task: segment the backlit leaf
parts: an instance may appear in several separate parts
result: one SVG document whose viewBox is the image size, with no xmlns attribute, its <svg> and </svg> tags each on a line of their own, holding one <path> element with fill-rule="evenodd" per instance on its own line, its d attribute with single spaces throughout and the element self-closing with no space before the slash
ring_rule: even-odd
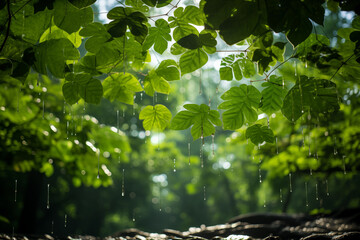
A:
<svg viewBox="0 0 360 240">
<path fill-rule="evenodd" d="M 250 138 L 251 142 L 255 144 L 256 145 L 260 144 L 264 142 L 273 143 L 275 139 L 274 135 L 272 130 L 266 126 L 263 126 L 259 124 L 254 124 L 256 125 L 251 126 L 246 129 L 246 138 Z"/>
<path fill-rule="evenodd" d="M 164 105 L 158 104 L 154 106 L 147 106 L 143 109 L 141 111 L 139 115 L 139 119 L 145 121 L 143 121 L 143 125 L 144 129 L 149 131 L 153 130 L 158 131 L 162 131 L 171 124 L 170 123 L 170 122 L 172 115 L 168 108 L 167 109 Z"/>
<path fill-rule="evenodd" d="M 180 57 L 180 61 L 179 63 L 181 71 L 181 75 L 192 72 L 200 68 L 206 64 L 208 60 L 208 55 L 201 49 L 193 49 L 195 50 L 190 50 L 186 52 Z"/>
</svg>

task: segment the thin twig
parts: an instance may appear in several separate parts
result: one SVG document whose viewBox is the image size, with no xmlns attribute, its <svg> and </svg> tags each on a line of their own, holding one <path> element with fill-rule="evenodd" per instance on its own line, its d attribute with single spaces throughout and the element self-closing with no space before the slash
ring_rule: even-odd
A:
<svg viewBox="0 0 360 240">
<path fill-rule="evenodd" d="M 270 76 L 275 70 L 288 61 L 295 56 L 293 55 L 292 55 L 284 61 L 282 62 L 271 70 L 267 75 L 268 76 Z"/>
<path fill-rule="evenodd" d="M 341 64 L 337 69 L 329 80 L 330 81 L 331 81 L 341 68 L 356 54 L 354 52 L 350 57 L 343 62 Z"/>
<path fill-rule="evenodd" d="M 164 16 L 168 16 L 171 11 L 175 8 L 177 8 L 179 3 L 180 3 L 181 0 L 177 0 L 179 1 L 174 5 L 170 4 L 172 6 L 165 14 L 161 14 L 152 16 L 148 16 L 148 18 L 155 18 Z"/>
<path fill-rule="evenodd" d="M 235 50 L 216 50 L 216 52 L 228 52 L 232 53 L 233 52 L 245 52 L 246 54 L 247 50 L 246 49 L 244 50 L 239 50 L 233 49 Z"/>
<path fill-rule="evenodd" d="M 6 34 L 4 38 L 4 40 L 0 48 L 0 53 L 1 53 L 5 45 L 10 33 L 11 17 L 12 19 L 10 8 L 10 0 L 7 0 L 7 4 L 8 16 L 8 24 Z"/>
</svg>

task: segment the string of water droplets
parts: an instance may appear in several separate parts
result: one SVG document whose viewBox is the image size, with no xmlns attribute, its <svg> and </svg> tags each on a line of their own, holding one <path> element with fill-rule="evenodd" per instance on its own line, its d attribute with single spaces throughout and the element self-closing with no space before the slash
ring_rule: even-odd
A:
<svg viewBox="0 0 360 240">
<path fill-rule="evenodd" d="M 100 177 L 100 149 L 97 149 L 98 163 L 97 175 L 97 179 L 101 178 Z"/>
<path fill-rule="evenodd" d="M 123 169 L 122 173 L 123 171 L 122 178 L 122 190 L 121 194 L 124 198 L 125 194 L 125 188 L 124 184 L 125 174 L 125 169 Z"/>
<path fill-rule="evenodd" d="M 308 184 L 309 183 L 305 182 L 305 193 L 306 203 L 306 207 L 310 206 L 309 205 L 308 198 Z"/>
<path fill-rule="evenodd" d="M 14 194 L 14 202 L 17 202 L 17 180 L 15 180 Z"/>
<path fill-rule="evenodd" d="M 49 196 L 50 188 L 50 184 L 47 184 L 47 207 L 45 208 L 50 209 L 50 201 Z"/>
</svg>

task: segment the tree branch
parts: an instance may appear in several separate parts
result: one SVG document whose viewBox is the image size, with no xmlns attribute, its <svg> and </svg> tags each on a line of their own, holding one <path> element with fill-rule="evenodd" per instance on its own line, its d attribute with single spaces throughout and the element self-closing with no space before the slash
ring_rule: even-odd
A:
<svg viewBox="0 0 360 240">
<path fill-rule="evenodd" d="M 7 4 L 8 20 L 8 25 L 4 40 L 0 48 L 0 53 L 1 53 L 5 45 L 10 33 L 11 17 L 12 19 L 10 8 L 10 0 L 7 0 Z"/>
</svg>

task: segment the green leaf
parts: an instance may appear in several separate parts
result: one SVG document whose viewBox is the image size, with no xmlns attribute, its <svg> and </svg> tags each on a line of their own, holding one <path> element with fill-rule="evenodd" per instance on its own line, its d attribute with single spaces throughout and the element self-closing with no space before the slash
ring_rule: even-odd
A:
<svg viewBox="0 0 360 240">
<path fill-rule="evenodd" d="M 79 30 L 81 26 L 85 26 L 88 22 L 89 23 L 93 21 L 93 12 L 91 7 L 87 7 L 80 9 L 79 9 L 71 4 L 67 1 L 61 0 L 57 0 L 54 4 L 54 23 L 60 28 L 64 30 L 68 33 L 70 34 Z"/>
<path fill-rule="evenodd" d="M 47 10 L 42 11 L 35 14 L 29 14 L 32 10 L 24 6 L 24 8 L 21 12 L 21 15 L 17 13 L 16 17 L 12 17 L 11 22 L 11 32 L 16 36 L 27 42 L 34 44 L 38 42 L 40 37 L 46 29 L 50 26 L 51 20 L 51 11 Z"/>
<path fill-rule="evenodd" d="M 196 49 L 201 48 L 202 45 L 199 38 L 196 34 L 191 34 L 189 35 L 184 37 L 178 40 L 177 43 L 181 46 L 188 49 Z"/>
<path fill-rule="evenodd" d="M 149 7 L 143 4 L 145 3 L 141 0 L 125 0 L 125 4 L 129 6 L 132 6 L 135 11 L 143 12 L 147 12 L 149 11 Z"/>
<path fill-rule="evenodd" d="M 193 104 L 187 104 L 183 106 L 186 110 L 178 112 L 172 120 L 170 127 L 171 129 L 180 130 L 184 130 L 192 126 L 191 131 L 192 136 L 194 140 L 195 140 L 201 137 L 202 138 L 215 134 L 215 129 L 214 125 L 220 126 L 222 125 L 219 112 L 215 110 L 210 110 L 210 107 L 204 104 L 199 105 Z"/>
<path fill-rule="evenodd" d="M 204 24 L 204 13 L 198 8 L 194 6 L 187 6 L 184 10 L 182 7 L 178 7 L 174 12 L 174 16 L 179 20 L 184 22 L 189 23 L 200 26 L 203 26 Z"/>
<path fill-rule="evenodd" d="M 220 75 L 220 79 L 223 80 L 228 80 L 228 81 L 233 79 L 233 73 L 234 75 L 236 80 L 241 80 L 244 74 L 244 77 L 248 78 L 252 77 L 256 73 L 254 65 L 249 59 L 245 58 L 243 54 L 241 54 L 235 55 L 233 54 L 223 58 L 221 62 Z"/>
<path fill-rule="evenodd" d="M 163 77 L 165 80 L 169 81 L 180 80 L 180 73 L 178 67 L 178 63 L 177 65 L 176 61 L 168 59 L 169 60 L 163 60 L 160 64 L 156 70 L 156 74 L 159 76 Z"/>
<path fill-rule="evenodd" d="M 287 92 L 284 88 L 283 83 L 281 77 L 278 77 L 274 75 L 272 75 L 269 80 L 269 81 L 262 84 L 263 89 L 261 93 L 262 95 L 261 106 L 261 110 L 267 114 L 268 115 L 270 115 L 275 112 L 281 109 L 281 108 L 283 104 L 283 100 Z"/>
<path fill-rule="evenodd" d="M 173 37 L 175 41 L 178 41 L 182 38 L 192 34 L 198 35 L 199 34 L 196 28 L 193 26 L 182 20 L 177 20 L 176 23 L 176 27 L 173 32 Z M 171 22 L 170 25 L 171 27 Z"/>
<path fill-rule="evenodd" d="M 139 119 L 145 121 L 143 121 L 143 125 L 144 129 L 149 131 L 153 130 L 158 131 L 162 131 L 167 127 L 170 125 L 170 121 L 172 117 L 172 115 L 168 108 L 167 109 L 164 105 L 158 104 L 154 106 L 147 106 L 143 109 L 141 111 L 139 115 Z"/>
<path fill-rule="evenodd" d="M 51 39 L 57 39 L 66 38 L 71 41 L 76 48 L 79 48 L 82 42 L 82 39 L 78 32 L 75 32 L 71 34 L 69 34 L 65 31 L 53 25 L 44 32 L 39 41 L 40 43 Z"/>
<path fill-rule="evenodd" d="M 139 12 L 135 12 L 130 8 L 116 7 L 109 11 L 107 17 L 114 20 L 108 24 L 108 31 L 112 37 L 120 37 L 124 36 L 126 31 L 127 27 L 129 27 L 131 33 L 135 38 L 141 45 L 143 43 L 148 33 L 148 29 L 146 25 L 147 19 L 143 13 Z"/>
<path fill-rule="evenodd" d="M 219 70 L 220 76 L 220 80 L 226 80 L 231 81 L 233 78 L 232 68 L 228 67 L 221 67 Z"/>
<path fill-rule="evenodd" d="M 144 42 L 143 47 L 146 50 L 150 48 L 150 47 L 154 45 L 154 50 L 159 53 L 161 54 L 167 49 L 168 45 L 168 41 L 171 41 L 170 28 L 167 22 L 163 19 L 158 19 L 155 23 L 155 27 L 151 27 L 149 30 L 149 33 Z"/>
<path fill-rule="evenodd" d="M 171 3 L 172 0 L 142 0 L 143 2 L 149 6 L 154 7 L 160 8 L 166 6 Z"/>
<path fill-rule="evenodd" d="M 255 125 L 248 127 L 246 131 L 246 137 L 247 139 L 250 138 L 251 142 L 255 144 L 256 145 L 263 143 L 264 141 L 269 143 L 273 143 L 275 139 L 274 135 L 272 130 L 266 126 L 263 126 L 259 124 L 255 124 Z"/>
<path fill-rule="evenodd" d="M 71 105 L 77 102 L 80 98 L 80 97 L 84 99 L 87 103 L 99 104 L 103 94 L 103 88 L 100 81 L 91 77 L 91 75 L 82 73 L 76 74 L 70 73 L 66 75 L 65 82 L 62 88 L 63 94 L 66 102 Z"/>
<path fill-rule="evenodd" d="M 132 74 L 126 73 L 125 74 L 121 73 L 114 73 L 116 74 L 112 74 L 103 81 L 104 92 L 104 96 L 110 100 L 110 101 L 114 101 L 115 99 L 121 102 L 128 104 L 133 105 L 134 101 L 134 93 L 139 92 L 143 91 L 143 90 L 138 80 Z"/>
<path fill-rule="evenodd" d="M 330 81 L 322 79 L 309 78 L 305 76 L 300 76 L 296 83 L 290 90 L 285 97 L 282 108 L 282 112 L 285 117 L 289 120 L 293 122 L 300 118 L 303 113 L 309 111 L 312 115 L 316 115 L 330 113 L 334 112 L 339 110 L 338 96 L 337 95 L 336 84 Z"/>
<path fill-rule="evenodd" d="M 206 64 L 208 60 L 208 55 L 201 49 L 197 49 L 193 50 L 190 50 L 184 53 L 180 58 L 179 64 L 180 66 L 181 71 L 181 75 L 192 72 L 200 68 Z"/>
<path fill-rule="evenodd" d="M 60 39 L 52 39 L 41 43 L 37 45 L 34 50 L 35 59 L 34 66 L 33 66 L 36 71 L 45 75 L 47 75 L 47 69 L 56 77 L 63 78 L 64 76 L 66 63 L 65 65 L 65 60 L 76 60 L 80 58 L 79 52 L 69 40 L 64 38 Z"/>
<path fill-rule="evenodd" d="M 254 86 L 242 84 L 238 87 L 233 87 L 229 90 L 224 93 L 221 97 L 225 101 L 218 106 L 219 109 L 224 109 L 226 110 L 223 114 L 224 129 L 234 130 L 240 128 L 245 122 L 247 119 L 247 122 L 251 123 L 257 120 L 258 116 L 254 108 L 258 108 L 261 97 L 260 93 Z"/>
<path fill-rule="evenodd" d="M 163 78 L 157 74 L 154 70 L 153 70 L 148 73 L 144 80 L 144 89 L 146 94 L 150 96 L 153 96 L 155 92 L 157 92 L 165 94 L 169 94 L 170 90 L 170 86 L 168 82 Z"/>
</svg>

